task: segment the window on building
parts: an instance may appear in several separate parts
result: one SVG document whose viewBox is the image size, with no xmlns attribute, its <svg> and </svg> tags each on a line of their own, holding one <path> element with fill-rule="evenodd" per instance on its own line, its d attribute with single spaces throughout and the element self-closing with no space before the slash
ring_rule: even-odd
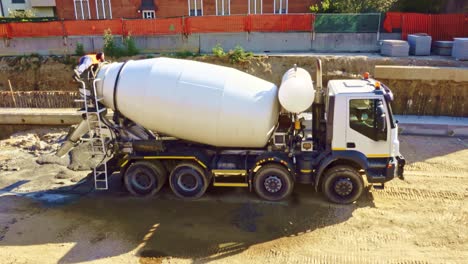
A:
<svg viewBox="0 0 468 264">
<path fill-rule="evenodd" d="M 203 14 L 203 0 L 188 0 L 188 4 L 189 16 L 202 16 Z"/>
<path fill-rule="evenodd" d="M 157 16 L 155 16 L 155 11 L 153 10 L 144 10 L 143 9 L 142 14 L 143 19 L 153 19 Z"/>
<path fill-rule="evenodd" d="M 274 13 L 277 14 L 287 14 L 288 12 L 288 0 L 274 0 Z"/>
<path fill-rule="evenodd" d="M 87 0 L 74 0 L 75 18 L 78 19 L 91 19 L 91 15 L 89 5 L 89 1 Z"/>
<path fill-rule="evenodd" d="M 12 0 L 12 4 L 25 4 L 25 0 Z"/>
<path fill-rule="evenodd" d="M 231 0 L 216 0 L 216 15 L 229 15 L 230 13 L 230 4 Z"/>
<path fill-rule="evenodd" d="M 248 13 L 251 14 L 262 14 L 263 12 L 263 0 L 248 0 Z"/>
<path fill-rule="evenodd" d="M 384 107 L 382 100 L 378 99 L 352 99 L 349 103 L 349 114 L 350 128 L 358 132 L 363 135 L 376 141 L 379 140 L 386 140 L 387 135 L 386 118 Z"/>
<path fill-rule="evenodd" d="M 111 0 L 95 0 L 96 2 L 96 9 L 97 19 L 112 19 L 112 13 Z"/>
</svg>

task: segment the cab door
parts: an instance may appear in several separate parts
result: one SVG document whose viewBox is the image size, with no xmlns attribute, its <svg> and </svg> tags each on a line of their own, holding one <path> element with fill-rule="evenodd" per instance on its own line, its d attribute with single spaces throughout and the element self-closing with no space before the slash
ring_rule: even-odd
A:
<svg viewBox="0 0 468 264">
<path fill-rule="evenodd" d="M 391 152 L 390 141 L 390 133 L 391 129 L 385 100 L 381 97 L 376 96 L 374 97 L 365 97 L 367 98 L 357 97 L 349 97 L 347 103 L 347 112 L 346 139 L 346 150 L 355 150 L 364 154 L 369 158 L 385 158 L 390 157 Z"/>
</svg>

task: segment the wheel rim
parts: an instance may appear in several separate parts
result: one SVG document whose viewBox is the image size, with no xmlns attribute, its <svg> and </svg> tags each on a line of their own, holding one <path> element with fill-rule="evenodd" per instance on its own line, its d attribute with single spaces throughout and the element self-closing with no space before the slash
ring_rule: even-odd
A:
<svg viewBox="0 0 468 264">
<path fill-rule="evenodd" d="M 190 192 L 195 190 L 198 188 L 199 184 L 199 183 L 195 175 L 187 173 L 184 174 L 183 174 L 177 179 L 177 183 L 180 188 L 184 191 L 186 192 Z"/>
<path fill-rule="evenodd" d="M 139 189 L 142 190 L 148 190 L 152 187 L 154 183 L 154 179 L 151 176 L 144 172 L 139 172 L 135 174 L 135 175 L 132 179 L 132 185 L 133 185 Z"/>
<path fill-rule="evenodd" d="M 333 185 L 333 188 L 336 194 L 341 197 L 345 197 L 349 196 L 353 193 L 354 189 L 354 185 L 353 181 L 349 178 L 340 178 L 336 180 Z"/>
<path fill-rule="evenodd" d="M 278 176 L 274 175 L 267 177 L 264 182 L 264 186 L 267 191 L 271 193 L 276 193 L 280 191 L 283 185 L 282 181 L 281 180 Z"/>
</svg>

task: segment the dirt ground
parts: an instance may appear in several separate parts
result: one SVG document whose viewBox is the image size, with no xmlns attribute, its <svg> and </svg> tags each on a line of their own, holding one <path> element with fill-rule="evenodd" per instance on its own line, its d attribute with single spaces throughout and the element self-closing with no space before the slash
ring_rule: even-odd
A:
<svg viewBox="0 0 468 264">
<path fill-rule="evenodd" d="M 277 203 L 261 201 L 246 189 L 211 189 L 201 200 L 190 202 L 179 201 L 167 187 L 159 197 L 148 199 L 133 198 L 123 190 L 119 176 L 115 174 L 109 191 L 93 191 L 93 185 L 89 181 L 76 185 L 88 172 L 67 169 L 87 169 L 77 158 L 59 160 L 49 156 L 57 146 L 55 142 L 64 136 L 64 131 L 59 129 L 51 131 L 41 130 L 18 134 L 10 139 L 0 141 L 0 263 L 7 263 L 204 263 L 208 262 L 229 263 L 466 263 L 468 256 L 468 139 L 441 137 L 401 136 L 401 148 L 408 161 L 405 181 L 394 180 L 387 184 L 385 190 L 372 190 L 353 205 L 341 206 L 328 203 L 308 186 L 297 186 L 293 195 L 289 200 Z"/>
</svg>

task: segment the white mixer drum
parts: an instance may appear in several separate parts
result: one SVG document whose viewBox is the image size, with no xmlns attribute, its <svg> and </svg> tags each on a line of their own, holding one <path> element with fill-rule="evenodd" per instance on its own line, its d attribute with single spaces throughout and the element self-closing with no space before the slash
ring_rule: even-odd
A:
<svg viewBox="0 0 468 264">
<path fill-rule="evenodd" d="M 118 111 L 135 122 L 148 129 L 182 139 L 220 147 L 264 147 L 274 130 L 278 118 L 279 110 L 277 99 L 278 89 L 274 84 L 234 69 L 195 61 L 165 58 L 157 58 L 120 63 L 114 63 L 103 66 L 98 74 L 98 78 L 103 80 L 97 83 L 98 95 L 104 97 L 103 103 L 108 107 Z M 114 105 L 114 93 L 116 105 Z"/>
<path fill-rule="evenodd" d="M 310 75 L 305 69 L 301 68 L 292 68 L 286 72 L 283 76 L 278 95 L 280 103 L 283 107 L 283 108 L 292 113 L 300 113 L 308 109 L 312 104 L 314 100 L 315 96 L 315 91 L 313 85 L 312 79 Z"/>
</svg>

